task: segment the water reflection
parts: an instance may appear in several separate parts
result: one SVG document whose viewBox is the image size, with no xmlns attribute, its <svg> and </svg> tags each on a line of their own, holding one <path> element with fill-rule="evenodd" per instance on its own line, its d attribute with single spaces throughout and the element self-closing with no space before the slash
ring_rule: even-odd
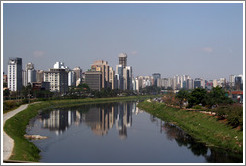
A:
<svg viewBox="0 0 246 166">
<path fill-rule="evenodd" d="M 47 112 L 42 113 L 39 119 L 42 124 L 42 128 L 45 128 L 55 132 L 57 135 L 61 134 L 65 131 L 72 125 L 74 124 L 78 126 L 83 123 L 90 127 L 94 134 L 102 136 L 107 134 L 110 129 L 115 125 L 117 130 L 119 131 L 119 137 L 122 139 L 126 139 L 127 135 L 127 128 L 132 126 L 132 114 L 137 114 L 141 112 L 136 106 L 137 104 L 136 102 L 130 103 L 126 103 L 112 103 L 101 105 L 89 105 L 81 107 L 75 108 L 71 108 L 68 110 L 64 111 L 64 109 L 57 109 Z"/>
<path fill-rule="evenodd" d="M 136 107 L 137 102 L 119 102 L 115 103 L 109 103 L 79 106 L 79 107 L 55 109 L 41 113 L 38 119 L 30 129 L 31 134 L 37 132 L 42 135 L 46 135 L 49 139 L 34 141 L 39 148 L 43 150 L 43 160 L 40 162 L 55 162 L 59 161 L 84 162 L 190 162 L 214 162 L 218 163 L 229 162 L 229 163 L 242 162 L 242 154 L 231 153 L 224 150 L 220 150 L 215 148 L 208 148 L 205 144 L 197 142 L 190 136 L 178 127 L 170 123 L 161 120 L 144 112 Z M 55 133 L 60 136 L 54 136 Z M 129 151 L 130 149 L 131 153 L 125 153 Z M 106 135 L 108 137 L 100 137 Z M 127 141 L 120 141 L 123 140 L 127 139 Z M 40 130 L 41 128 L 46 130 Z"/>
<path fill-rule="evenodd" d="M 165 134 L 168 140 L 175 140 L 180 147 L 184 146 L 191 150 L 194 155 L 199 156 L 203 156 L 206 160 L 207 162 L 222 163 L 237 163 L 242 162 L 242 155 L 236 153 L 228 152 L 225 150 L 220 149 L 216 148 L 209 148 L 203 143 L 198 142 L 194 140 L 191 136 L 186 133 L 180 128 L 172 123 L 164 122 L 151 115 L 150 116 L 151 121 L 157 124 L 160 123 L 160 132 Z"/>
</svg>

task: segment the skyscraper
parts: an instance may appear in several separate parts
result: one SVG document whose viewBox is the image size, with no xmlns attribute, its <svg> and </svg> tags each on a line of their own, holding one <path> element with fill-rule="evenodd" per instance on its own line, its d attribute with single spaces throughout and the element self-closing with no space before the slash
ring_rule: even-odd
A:
<svg viewBox="0 0 246 166">
<path fill-rule="evenodd" d="M 109 81 L 111 89 L 117 89 L 116 84 L 114 83 L 116 83 L 115 79 L 116 78 L 115 73 L 115 72 L 111 66 L 109 69 Z"/>
<path fill-rule="evenodd" d="M 127 54 L 126 53 L 122 53 L 120 54 L 119 55 L 119 64 L 123 66 L 124 67 L 128 66 L 127 65 Z"/>
<path fill-rule="evenodd" d="M 192 80 L 191 78 L 187 79 L 186 83 L 187 81 L 186 85 L 187 89 L 193 89 L 194 87 L 194 83 L 193 79 Z"/>
<path fill-rule="evenodd" d="M 80 67 L 76 67 L 72 70 L 75 72 L 76 76 L 76 81 L 78 81 L 82 82 L 82 69 Z"/>
<path fill-rule="evenodd" d="M 102 87 L 102 73 L 99 71 L 88 71 L 86 72 L 85 73 L 85 82 L 90 88 L 90 89 L 94 90 L 98 90 L 100 91 Z"/>
<path fill-rule="evenodd" d="M 36 81 L 39 82 L 43 82 L 44 80 L 44 71 L 42 70 L 37 70 L 36 75 Z"/>
<path fill-rule="evenodd" d="M 74 70 L 69 70 L 68 75 L 68 86 L 75 86 L 76 84 L 76 74 Z"/>
<path fill-rule="evenodd" d="M 117 85 L 118 89 L 122 89 L 123 91 L 123 86 L 124 82 L 123 77 L 123 66 L 121 65 L 116 65 L 116 71 L 118 86 Z"/>
<path fill-rule="evenodd" d="M 133 89 L 132 82 L 132 77 L 133 79 L 132 72 L 132 68 L 131 66 L 127 66 L 127 55 L 126 53 L 122 53 L 118 55 L 119 59 L 119 65 L 116 65 L 116 73 L 118 80 L 117 79 L 118 84 L 118 88 L 124 90 L 131 90 Z"/>
<path fill-rule="evenodd" d="M 17 91 L 21 90 L 22 86 L 22 58 L 21 58 L 15 57 L 17 58 L 9 58 L 8 69 L 8 88 L 12 91 Z"/>
<path fill-rule="evenodd" d="M 109 66 L 107 61 L 99 60 L 98 61 L 94 61 L 94 62 L 91 66 L 91 70 L 93 71 L 97 71 L 102 73 L 102 88 L 107 88 L 109 83 Z"/>
<path fill-rule="evenodd" d="M 161 78 L 161 74 L 159 73 L 155 73 L 153 74 L 152 74 L 154 81 L 154 86 L 157 86 L 158 81 L 157 83 L 157 81 Z"/>
<path fill-rule="evenodd" d="M 27 82 L 27 84 L 30 83 L 36 82 L 36 70 L 34 68 L 34 64 L 30 63 L 29 62 L 26 66 L 26 70 L 27 78 L 26 76 Z"/>
<path fill-rule="evenodd" d="M 44 81 L 46 82 L 50 82 L 50 90 L 54 92 L 65 93 L 68 91 L 68 73 L 65 68 L 66 68 L 62 62 L 56 62 L 53 69 L 49 69 L 49 71 L 45 71 L 44 74 Z M 61 64 L 63 65 L 58 65 Z"/>
<path fill-rule="evenodd" d="M 235 85 L 235 75 L 230 75 L 229 78 L 229 85 L 230 87 L 234 87 Z"/>
<path fill-rule="evenodd" d="M 243 75 L 239 75 L 235 76 L 235 88 L 238 90 L 243 90 Z"/>
</svg>

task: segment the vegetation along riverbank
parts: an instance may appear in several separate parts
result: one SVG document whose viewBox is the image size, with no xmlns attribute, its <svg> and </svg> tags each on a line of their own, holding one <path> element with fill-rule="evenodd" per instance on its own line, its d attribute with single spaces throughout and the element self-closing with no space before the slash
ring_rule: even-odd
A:
<svg viewBox="0 0 246 166">
<path fill-rule="evenodd" d="M 26 133 L 26 127 L 29 123 L 29 121 L 37 115 L 40 110 L 44 110 L 62 107 L 70 107 L 77 106 L 85 104 L 92 104 L 110 102 L 120 101 L 124 101 L 138 99 L 143 99 L 151 97 L 152 96 L 132 96 L 128 97 L 124 97 L 104 98 L 100 98 L 92 99 L 94 98 L 78 99 L 57 100 L 47 101 L 43 101 L 39 103 L 31 105 L 28 106 L 28 108 L 17 114 L 5 122 L 4 129 L 7 134 L 13 139 L 15 143 L 12 156 L 10 158 L 11 160 L 30 161 L 39 161 L 40 157 L 39 153 L 40 151 L 33 143 L 28 141 L 24 136 Z"/>
<path fill-rule="evenodd" d="M 172 123 L 180 127 L 198 141 L 202 142 L 211 147 L 213 146 L 216 147 L 221 148 L 232 151 L 242 153 L 243 151 L 243 131 L 235 128 L 233 128 L 224 122 L 219 121 L 216 117 L 211 115 L 202 113 L 198 111 L 193 111 L 176 108 L 169 107 L 163 103 L 153 102 L 149 102 L 145 101 L 138 103 L 138 107 L 161 119 Z"/>
</svg>

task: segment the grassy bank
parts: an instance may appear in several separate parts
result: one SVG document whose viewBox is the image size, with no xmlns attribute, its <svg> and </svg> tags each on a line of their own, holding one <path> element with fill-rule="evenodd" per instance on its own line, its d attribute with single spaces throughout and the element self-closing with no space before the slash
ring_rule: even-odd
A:
<svg viewBox="0 0 246 166">
<path fill-rule="evenodd" d="M 198 141 L 205 143 L 209 146 L 213 146 L 225 149 L 236 152 L 243 152 L 243 131 L 239 131 L 219 121 L 213 116 L 212 116 L 195 111 L 191 111 L 168 107 L 161 103 L 151 103 L 146 101 L 138 104 L 139 108 L 144 110 L 161 119 L 175 124 L 180 127 Z"/>
<path fill-rule="evenodd" d="M 126 97 L 104 98 L 99 98 L 93 99 L 89 98 L 85 99 L 70 99 L 64 100 L 44 101 L 36 104 L 30 105 L 29 104 L 28 108 L 17 114 L 13 117 L 6 121 L 4 128 L 5 132 L 13 139 L 15 143 L 13 153 L 11 157 L 10 158 L 11 160 L 30 161 L 38 161 L 40 158 L 39 154 L 40 150 L 32 143 L 23 137 L 26 133 L 26 127 L 29 123 L 30 119 L 36 116 L 37 115 L 39 110 L 43 110 L 62 107 L 68 107 L 77 106 L 81 105 L 88 104 L 104 103 L 109 102 L 124 101 L 138 99 L 143 99 L 151 97 L 152 96 L 131 96 L 130 97 Z"/>
</svg>

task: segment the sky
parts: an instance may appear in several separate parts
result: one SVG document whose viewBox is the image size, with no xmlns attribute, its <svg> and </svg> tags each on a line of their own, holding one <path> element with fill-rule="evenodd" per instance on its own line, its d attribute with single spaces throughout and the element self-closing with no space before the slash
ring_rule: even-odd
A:
<svg viewBox="0 0 246 166">
<path fill-rule="evenodd" d="M 108 61 L 109 65 L 115 68 L 118 63 L 118 54 L 125 53 L 128 55 L 127 60 L 127 65 L 132 66 L 134 76 L 146 76 L 155 73 L 160 73 L 162 78 L 172 77 L 175 75 L 189 75 L 193 78 L 216 79 L 224 77 L 228 79 L 230 74 L 243 74 L 243 4 L 237 3 L 173 3 L 175 4 L 160 3 L 156 4 L 152 3 L 145 4 L 141 3 L 114 3 L 110 4 L 102 3 L 87 4 L 83 3 L 70 4 L 66 3 L 40 3 L 4 3 L 3 8 L 3 69 L 6 74 L 9 57 L 18 57 L 22 58 L 24 70 L 26 63 L 32 62 L 36 70 L 49 70 L 57 61 L 64 62 L 65 65 L 72 69 L 77 66 L 81 67 L 85 72 L 95 60 L 103 60 Z"/>
</svg>

